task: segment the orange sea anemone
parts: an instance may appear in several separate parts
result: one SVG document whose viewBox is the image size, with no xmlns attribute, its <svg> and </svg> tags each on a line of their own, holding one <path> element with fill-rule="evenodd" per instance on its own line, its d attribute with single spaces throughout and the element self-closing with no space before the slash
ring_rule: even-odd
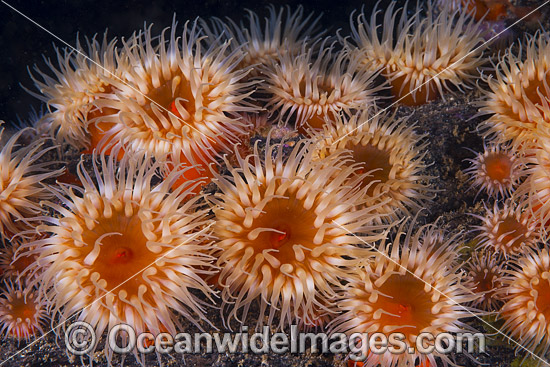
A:
<svg viewBox="0 0 550 367">
<path fill-rule="evenodd" d="M 152 165 L 148 159 L 123 159 L 117 168 L 114 158 L 101 156 L 99 164 L 94 160 L 92 177 L 85 169 L 83 161 L 78 165 L 78 174 L 83 188 L 62 184 L 54 192 L 62 205 L 54 202 L 45 203 L 59 214 L 43 219 L 49 224 L 38 227 L 42 231 L 51 233 L 51 237 L 33 242 L 28 246 L 36 246 L 39 257 L 36 265 L 43 269 L 36 280 L 50 303 L 53 316 L 59 316 L 62 324 L 75 314 L 75 320 L 89 322 L 99 338 L 106 329 L 120 323 L 129 323 L 138 333 L 147 331 L 156 335 L 160 332 L 175 333 L 180 325 L 176 313 L 196 324 L 201 320 L 206 320 L 204 306 L 206 301 L 191 291 L 196 290 L 207 299 L 212 296 L 212 290 L 202 278 L 213 273 L 213 247 L 210 241 L 210 220 L 201 195 L 190 195 L 195 184 L 188 182 L 173 191 L 169 190 L 181 172 L 175 171 L 159 184 L 157 165 Z"/>
<path fill-rule="evenodd" d="M 358 113 L 349 118 L 339 115 L 332 121 L 327 121 L 322 131 L 312 135 L 312 140 L 316 142 L 317 156 L 322 159 L 331 154 L 346 150 L 351 152 L 346 164 L 351 165 L 357 165 L 356 174 L 362 175 L 361 186 L 367 189 L 365 198 L 368 205 L 373 205 L 380 214 L 394 218 L 402 214 L 409 214 L 416 211 L 432 198 L 428 182 L 432 178 L 422 173 L 426 167 L 422 160 L 426 152 L 426 143 L 421 136 L 414 133 L 414 125 L 407 122 L 407 118 L 397 118 L 395 113 L 374 110 Z"/>
<path fill-rule="evenodd" d="M 20 233 L 33 230 L 35 225 L 28 220 L 34 218 L 42 212 L 39 201 L 51 198 L 51 194 L 43 186 L 44 181 L 59 175 L 60 171 L 51 169 L 51 162 L 40 163 L 40 159 L 51 149 L 44 148 L 44 141 L 39 139 L 27 147 L 18 147 L 17 142 L 25 130 L 21 130 L 12 136 L 4 145 L 0 153 L 0 232 L 3 239 L 16 235 L 27 236 L 28 233 Z M 3 128 L 0 132 L 0 139 L 4 133 Z"/>
<path fill-rule="evenodd" d="M 483 77 L 489 88 L 486 92 L 486 98 L 479 112 L 492 115 L 483 124 L 485 129 L 484 134 L 493 138 L 498 142 L 506 142 L 510 141 L 515 149 L 529 149 L 538 139 L 537 130 L 542 126 L 548 125 L 550 121 L 550 61 L 548 56 L 550 52 L 550 45 L 548 33 L 539 32 L 533 36 L 527 36 L 526 42 L 520 43 L 517 52 L 512 45 L 497 62 L 494 66 L 495 72 Z"/>
<path fill-rule="evenodd" d="M 488 196 L 496 198 L 503 197 L 510 197 L 518 184 L 522 176 L 526 174 L 524 161 L 518 157 L 514 150 L 498 144 L 491 144 L 484 147 L 484 153 L 478 153 L 476 158 L 467 160 L 472 164 L 464 172 L 470 176 L 470 180 L 473 188 L 478 188 L 478 194 L 482 191 L 486 191 Z"/>
<path fill-rule="evenodd" d="M 34 336 L 44 334 L 42 327 L 47 315 L 45 301 L 41 298 L 36 290 L 29 286 L 23 284 L 19 281 L 14 282 L 8 281 L 4 281 L 3 288 L 0 292 L 0 324 L 1 326 L 0 333 L 21 340 L 29 341 Z"/>
<path fill-rule="evenodd" d="M 533 352 L 543 356 L 550 350 L 550 339 L 548 330 L 550 329 L 550 287 L 550 257 L 547 246 L 543 249 L 527 249 L 522 256 L 514 262 L 514 266 L 506 271 L 506 275 L 503 281 L 504 287 L 499 291 L 499 295 L 505 300 L 505 304 L 500 310 L 499 315 L 504 321 L 503 330 L 520 345 Z"/>
<path fill-rule="evenodd" d="M 325 46 L 326 40 L 321 43 L 319 52 L 314 52 L 313 48 L 305 49 L 298 55 L 286 53 L 280 56 L 280 62 L 264 71 L 266 81 L 260 85 L 260 89 L 268 95 L 266 108 L 272 113 L 277 113 L 283 121 L 287 122 L 292 119 L 297 127 L 305 131 L 305 127 L 321 129 L 327 119 L 332 119 L 340 112 L 344 112 L 348 115 L 358 110 L 373 107 L 376 99 L 375 94 L 382 87 L 373 85 L 376 74 L 362 66 L 361 62 L 356 58 L 350 59 L 347 52 L 341 51 L 336 55 L 332 54 L 333 46 Z"/>
<path fill-rule="evenodd" d="M 249 23 L 247 27 L 243 24 L 237 25 L 233 20 L 229 19 L 225 22 L 218 18 L 212 18 L 212 28 L 206 21 L 200 21 L 209 39 L 214 40 L 220 38 L 224 40 L 231 40 L 230 50 L 239 52 L 244 55 L 240 63 L 240 68 L 252 67 L 251 76 L 260 76 L 260 70 L 257 66 L 272 66 L 279 62 L 281 56 L 298 54 L 309 39 L 318 39 L 322 33 L 316 31 L 320 17 L 313 18 L 313 12 L 304 18 L 304 9 L 300 6 L 293 12 L 290 7 L 281 7 L 277 13 L 275 6 L 269 6 L 269 16 L 264 19 L 265 23 L 263 25 L 257 14 L 252 11 L 248 10 L 247 18 Z"/>
<path fill-rule="evenodd" d="M 437 16 L 433 11 L 428 11 L 424 19 L 421 15 L 421 9 L 418 7 L 413 15 L 409 17 L 405 8 L 395 10 L 395 2 L 392 2 L 384 14 L 382 24 L 376 23 L 380 10 L 374 9 L 369 23 L 364 13 L 359 14 L 355 22 L 351 21 L 352 37 L 357 49 L 346 41 L 347 46 L 363 61 L 364 67 L 374 70 L 379 70 L 390 82 L 395 98 L 406 105 L 419 105 L 442 96 L 446 90 L 452 90 L 451 86 L 460 90 L 470 85 L 478 76 L 477 68 L 483 64 L 482 52 L 483 46 L 482 31 L 478 23 L 464 12 L 452 9 L 445 5 Z"/>
<path fill-rule="evenodd" d="M 416 347 L 416 339 L 420 333 L 429 333 L 435 337 L 441 333 L 454 333 L 472 331 L 460 320 L 474 316 L 476 311 L 465 306 L 475 298 L 463 284 L 463 277 L 458 260 L 456 237 L 449 238 L 440 244 L 440 231 L 429 225 L 413 233 L 412 228 L 405 232 L 401 227 L 392 244 L 382 243 L 375 259 L 356 270 L 356 276 L 349 285 L 338 305 L 343 312 L 334 319 L 331 325 L 334 332 L 357 333 L 384 333 L 388 338 L 390 333 L 402 333 L 405 337 L 404 342 L 409 346 Z M 399 354 L 388 351 L 381 354 L 367 353 L 363 365 L 388 367 L 415 366 L 422 363 L 437 367 L 436 358 L 440 358 L 446 365 L 452 362 L 447 355 L 439 353 L 435 349 L 432 354 L 423 354 L 416 349 L 416 353 L 404 352 Z"/>
<path fill-rule="evenodd" d="M 258 109 L 245 101 L 252 90 L 252 83 L 241 82 L 249 69 L 235 69 L 244 56 L 239 48 L 228 53 L 229 42 L 222 44 L 214 43 L 206 50 L 201 43 L 201 31 L 195 22 L 185 24 L 180 40 L 176 35 L 176 23 L 163 31 L 159 37 L 152 36 L 150 26 L 124 43 L 118 59 L 121 78 L 110 78 L 109 82 L 113 89 L 113 93 L 103 94 L 94 103 L 101 112 L 89 122 L 101 138 L 97 145 L 108 152 L 111 147 L 120 147 L 131 154 L 147 150 L 155 159 L 173 158 L 180 155 L 192 164 L 205 160 L 209 162 L 223 148 L 228 148 L 247 127 L 238 114 L 244 112 L 253 112 Z"/>
<path fill-rule="evenodd" d="M 108 42 L 105 35 L 102 42 L 95 39 L 88 41 L 88 51 L 84 50 L 77 39 L 76 50 L 57 51 L 57 66 L 49 60 L 46 60 L 48 66 L 51 70 L 52 75 L 42 72 L 35 65 L 35 70 L 39 77 L 31 76 L 39 93 L 29 92 L 47 104 L 48 112 L 41 119 L 39 123 L 43 129 L 48 126 L 49 133 L 55 137 L 58 142 L 66 142 L 75 147 L 81 149 L 89 147 L 90 137 L 87 127 L 87 122 L 96 110 L 93 103 L 98 94 L 109 92 L 111 87 L 104 77 L 112 78 L 116 71 L 116 39 Z"/>
<path fill-rule="evenodd" d="M 499 306 L 502 304 L 501 299 L 496 292 L 502 287 L 502 283 L 504 272 L 505 261 L 502 260 L 498 254 L 485 249 L 484 251 L 475 251 L 465 265 L 468 277 L 467 288 L 471 290 L 478 295 L 477 299 L 473 301 L 471 305 L 476 308 L 486 311 L 497 311 Z"/>
<path fill-rule="evenodd" d="M 220 206 L 214 208 L 216 220 L 214 231 L 218 238 L 221 250 L 218 261 L 220 269 L 219 284 L 222 289 L 221 297 L 225 305 L 232 307 L 226 322 L 234 318 L 244 322 L 251 303 L 257 299 L 260 303 L 259 325 L 263 325 L 266 309 L 268 314 L 268 325 L 272 325 L 275 315 L 279 317 L 279 329 L 296 322 L 307 325 L 317 325 L 323 313 L 332 313 L 337 290 L 341 289 L 350 269 L 357 265 L 358 259 L 370 256 L 371 252 L 356 245 L 364 241 L 373 241 L 384 236 L 379 231 L 381 226 L 371 225 L 378 215 L 372 208 L 354 209 L 363 199 L 363 192 L 351 183 L 356 167 L 343 164 L 343 155 L 335 155 L 322 162 L 314 160 L 311 144 L 301 141 L 291 149 L 282 144 L 268 146 L 260 158 L 256 144 L 252 158 L 238 157 L 239 167 L 230 169 L 230 175 L 216 175 L 216 181 L 221 191 L 212 200 Z"/>
<path fill-rule="evenodd" d="M 487 251 L 500 253 L 505 257 L 520 254 L 530 247 L 534 247 L 540 238 L 539 223 L 535 219 L 530 211 L 523 209 L 512 201 L 507 201 L 501 209 L 496 201 L 492 210 L 487 207 L 485 216 L 473 215 L 482 221 L 481 225 L 474 228 L 480 233 L 477 236 L 479 246 Z"/>
</svg>

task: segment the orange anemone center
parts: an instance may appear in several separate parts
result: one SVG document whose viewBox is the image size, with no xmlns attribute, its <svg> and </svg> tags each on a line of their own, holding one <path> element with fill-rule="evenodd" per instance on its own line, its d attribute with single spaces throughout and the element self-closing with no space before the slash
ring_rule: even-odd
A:
<svg viewBox="0 0 550 367">
<path fill-rule="evenodd" d="M 506 180 L 510 180 L 512 171 L 512 162 L 509 156 L 505 154 L 501 153 L 492 153 L 487 155 L 484 159 L 484 163 L 486 168 L 486 174 L 491 180 L 495 180 L 501 183 L 505 182 Z"/>
<path fill-rule="evenodd" d="M 377 331 L 386 333 L 391 332 L 400 332 L 404 334 L 410 342 L 412 337 L 417 335 L 425 328 L 431 325 L 433 318 L 431 311 L 434 305 L 429 294 L 425 290 L 425 283 L 408 273 L 404 274 L 399 274 L 395 273 L 385 280 L 383 284 L 378 288 L 379 295 L 377 300 L 371 305 L 375 311 L 374 317 L 379 327 Z M 380 311 L 379 316 L 376 311 Z"/>
<path fill-rule="evenodd" d="M 381 184 L 386 183 L 389 179 L 392 167 L 393 167 L 390 161 L 390 156 L 388 152 L 380 149 L 370 144 L 363 145 L 350 143 L 345 148 L 352 151 L 354 163 L 360 163 L 361 165 L 357 172 L 358 174 L 369 173 L 369 175 L 363 179 L 362 184 L 363 187 L 370 185 L 367 190 L 367 194 L 374 197 L 376 188 Z"/>
<path fill-rule="evenodd" d="M 141 221 L 136 214 L 128 217 L 122 212 L 115 212 L 110 218 L 100 218 L 92 231 L 86 230 L 82 235 L 83 239 L 87 245 L 85 249 L 84 257 L 88 256 L 93 250 L 96 242 L 100 244 L 99 253 L 97 257 L 90 266 L 92 271 L 99 273 L 101 279 L 107 282 L 106 290 L 111 291 L 116 289 L 116 293 L 121 290 L 125 290 L 129 296 L 138 295 L 138 287 L 143 284 L 142 271 L 152 264 L 162 254 L 155 254 L 147 248 L 147 239 L 143 233 Z"/>
<path fill-rule="evenodd" d="M 16 337 L 20 337 L 23 335 L 33 335 L 36 331 L 36 329 L 32 322 L 30 324 L 24 321 L 28 319 L 33 320 L 36 314 L 36 304 L 33 297 L 29 295 L 25 296 L 21 293 L 17 293 L 14 297 L 10 303 L 11 309 L 11 314 L 14 319 L 22 319 L 25 323 L 11 330 L 11 334 Z"/>
<path fill-rule="evenodd" d="M 501 220 L 496 231 L 496 236 L 498 243 L 504 251 L 516 253 L 521 250 L 522 244 L 525 242 L 528 229 L 526 225 L 521 223 L 512 216 L 510 216 Z"/>
<path fill-rule="evenodd" d="M 550 272 L 544 272 L 543 275 L 545 275 L 546 279 L 543 277 L 537 277 L 535 281 L 531 282 L 533 290 L 530 295 L 536 295 L 535 302 L 537 311 L 543 314 L 546 320 L 550 319 Z"/>
<path fill-rule="evenodd" d="M 308 249 L 313 249 L 315 246 L 313 239 L 316 233 L 316 229 L 313 225 L 315 218 L 314 214 L 303 208 L 303 203 L 291 197 L 289 198 L 273 198 L 263 209 L 264 214 L 260 215 L 254 222 L 254 228 L 264 228 L 253 242 L 253 245 L 257 252 L 261 252 L 264 250 L 276 250 L 269 253 L 274 256 L 283 264 L 288 263 L 296 265 L 297 261 L 293 245 L 300 245 Z"/>
</svg>

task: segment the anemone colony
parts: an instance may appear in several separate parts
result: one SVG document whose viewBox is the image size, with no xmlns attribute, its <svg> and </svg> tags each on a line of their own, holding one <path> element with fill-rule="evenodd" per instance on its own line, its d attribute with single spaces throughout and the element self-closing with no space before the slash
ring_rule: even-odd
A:
<svg viewBox="0 0 550 367">
<path fill-rule="evenodd" d="M 0 326 L 6 337 L 30 340 L 43 330 L 47 317 L 55 325 L 80 320 L 92 324 L 98 337 L 117 323 L 129 323 L 140 332 L 175 332 L 191 322 L 201 329 L 210 323 L 206 314 L 218 306 L 227 329 L 245 324 L 253 313 L 258 324 L 285 330 L 292 324 L 347 333 L 402 332 L 411 346 L 422 331 L 431 333 L 471 331 L 475 323 L 463 320 L 490 311 L 503 320 L 505 333 L 536 353 L 546 353 L 550 347 L 548 303 L 550 262 L 545 228 L 550 219 L 550 102 L 549 69 L 550 35 L 541 31 L 513 45 L 491 63 L 485 24 L 504 15 L 496 2 L 453 1 L 427 4 L 429 11 L 390 8 L 351 16 L 352 36 L 324 37 L 313 14 L 305 15 L 303 9 L 271 8 L 265 21 L 249 11 L 247 24 L 218 19 L 173 24 L 155 36 L 150 26 L 121 41 L 92 39 L 76 51 L 58 50 L 58 62 L 47 62 L 49 72 L 34 68 L 35 95 L 47 105 L 47 112 L 30 127 L 11 136 L 0 152 L 0 231 L 4 244 L 0 258 L 0 271 L 4 281 L 0 298 Z M 437 193 L 428 169 L 426 138 L 400 109 L 402 104 L 415 106 L 463 92 L 477 84 L 483 93 L 480 114 L 489 116 L 480 126 L 486 152 L 478 152 L 466 174 L 487 208 L 469 234 L 471 246 L 462 248 L 464 237 L 439 229 L 440 221 L 419 227 L 421 209 L 430 205 Z M 455 364 L 451 354 L 367 354 L 365 362 L 350 362 L 350 366 L 433 366 Z M 82 153 L 76 172 L 69 171 L 67 147 Z M 39 143 L 27 145 L 29 135 Z M 490 11 L 486 20 L 477 13 Z"/>
</svg>

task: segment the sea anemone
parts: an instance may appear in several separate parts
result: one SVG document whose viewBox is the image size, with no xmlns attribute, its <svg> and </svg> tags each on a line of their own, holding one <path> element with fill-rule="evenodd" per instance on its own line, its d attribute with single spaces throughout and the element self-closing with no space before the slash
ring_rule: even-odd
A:
<svg viewBox="0 0 550 367">
<path fill-rule="evenodd" d="M 117 323 L 130 323 L 137 332 L 167 332 L 174 333 L 180 325 L 175 315 L 179 313 L 195 324 L 200 320 L 206 320 L 204 309 L 205 301 L 191 291 L 195 290 L 207 298 L 212 297 L 212 291 L 203 278 L 213 273 L 213 247 L 210 241 L 210 223 L 202 195 L 190 195 L 195 183 L 189 182 L 171 192 L 170 188 L 181 172 L 175 171 L 159 184 L 158 163 L 151 166 L 150 159 L 131 159 L 124 157 L 117 168 L 114 158 L 101 155 L 99 165 L 94 158 L 92 178 L 87 172 L 82 161 L 78 166 L 78 174 L 83 188 L 62 184 L 54 192 L 61 204 L 54 202 L 45 203 L 59 214 L 44 218 L 45 224 L 39 227 L 42 232 L 51 233 L 50 237 L 32 242 L 29 246 L 35 246 L 38 257 L 37 266 L 41 272 L 36 281 L 48 299 L 54 316 L 59 316 L 62 324 L 74 315 L 76 320 L 88 322 L 95 329 L 98 339 L 107 327 L 111 329 Z"/>
<path fill-rule="evenodd" d="M 17 147 L 17 142 L 25 130 L 20 130 L 9 139 L 2 148 L 0 155 L 0 229 L 3 240 L 17 234 L 24 236 L 34 229 L 34 224 L 29 221 L 42 212 L 39 201 L 51 198 L 51 194 L 45 189 L 43 182 L 58 175 L 60 171 L 51 169 L 51 162 L 39 163 L 40 159 L 51 149 L 44 148 L 45 141 L 39 139 L 31 145 L 24 147 Z M 0 139 L 3 135 L 4 129 L 0 130 Z"/>
<path fill-rule="evenodd" d="M 38 77 L 31 76 L 39 93 L 29 92 L 47 105 L 48 111 L 39 122 L 42 131 L 47 127 L 50 134 L 54 136 L 59 143 L 65 142 L 79 149 L 87 148 L 90 144 L 90 135 L 87 129 L 87 123 L 97 110 L 93 103 L 97 98 L 97 94 L 108 93 L 111 87 L 104 77 L 112 78 L 116 72 L 116 39 L 108 42 L 105 35 L 102 42 L 95 39 L 88 41 L 88 52 L 84 50 L 77 39 L 76 49 L 62 51 L 56 49 L 58 67 L 48 59 L 46 62 L 53 75 L 42 72 L 35 66 Z"/>
<path fill-rule="evenodd" d="M 486 191 L 488 196 L 496 198 L 503 197 L 510 197 L 522 177 L 525 173 L 525 165 L 523 160 L 518 157 L 514 150 L 502 145 L 493 143 L 489 145 L 484 145 L 484 153 L 478 153 L 474 159 L 467 159 L 472 165 L 464 171 L 470 178 L 473 188 L 478 188 L 478 194 L 482 191 Z"/>
<path fill-rule="evenodd" d="M 550 89 L 550 62 L 548 58 L 550 51 L 550 44 L 548 40 L 548 34 L 540 32 L 532 36 L 527 36 L 526 42 L 519 44 L 519 49 L 514 52 L 514 45 L 509 48 L 494 66 L 495 71 L 484 78 L 489 88 L 486 92 L 486 98 L 479 113 L 493 115 L 482 124 L 485 128 L 484 134 L 493 138 L 498 142 L 511 142 L 514 149 L 529 149 L 538 139 L 537 131 L 541 125 L 547 125 L 550 120 L 550 107 L 549 103 Z M 525 60 L 521 61 L 524 54 Z"/>
<path fill-rule="evenodd" d="M 346 51 L 341 51 L 336 56 L 332 53 L 334 45 L 326 46 L 326 39 L 320 47 L 319 52 L 314 52 L 313 48 L 305 49 L 298 55 L 286 53 L 280 56 L 280 62 L 264 71 L 266 82 L 261 84 L 260 89 L 268 95 L 266 108 L 272 113 L 277 113 L 284 122 L 291 120 L 295 121 L 295 126 L 302 129 L 309 127 L 321 129 L 327 119 L 333 119 L 339 112 L 344 112 L 349 115 L 358 110 L 373 107 L 376 99 L 375 94 L 381 87 L 373 87 L 376 74 L 362 66 L 361 62 L 356 58 L 350 59 Z"/>
<path fill-rule="evenodd" d="M 427 144 L 422 137 L 414 133 L 414 124 L 407 124 L 407 118 L 397 118 L 395 113 L 368 110 L 356 114 L 349 118 L 339 115 L 332 121 L 327 121 L 322 131 L 312 135 L 312 140 L 316 142 L 316 149 L 318 158 L 322 159 L 336 152 L 347 150 L 350 154 L 346 164 L 351 165 L 356 165 L 356 175 L 362 175 L 361 186 L 366 188 L 365 197 L 367 205 L 373 205 L 380 214 L 394 218 L 402 214 L 410 214 L 422 208 L 426 202 L 431 199 L 428 181 L 432 178 L 422 173 L 426 166 L 422 162 Z"/>
<path fill-rule="evenodd" d="M 229 175 L 216 174 L 216 181 L 220 190 L 212 201 L 218 204 L 214 209 L 216 220 L 214 228 L 221 250 L 217 264 L 220 268 L 219 282 L 224 307 L 233 305 L 226 322 L 237 319 L 242 308 L 241 322 L 245 321 L 251 303 L 257 299 L 260 303 L 260 315 L 257 323 L 261 326 L 267 308 L 269 315 L 267 325 L 273 325 L 274 316 L 279 315 L 279 329 L 296 322 L 307 325 L 316 325 L 323 313 L 332 313 L 337 290 L 341 289 L 349 271 L 358 261 L 371 255 L 370 251 L 356 245 L 365 241 L 373 241 L 383 237 L 378 226 L 371 224 L 378 216 L 373 208 L 353 209 L 363 201 L 364 191 L 353 185 L 354 166 L 346 166 L 342 155 L 329 156 L 324 162 L 314 161 L 311 144 L 303 141 L 288 149 L 285 144 L 268 145 L 260 158 L 256 144 L 253 157 L 238 157 L 239 167 L 230 169 Z"/>
<path fill-rule="evenodd" d="M 394 96 L 401 102 L 408 105 L 419 105 L 443 96 L 445 90 L 451 90 L 451 86 L 462 91 L 464 87 L 468 87 L 478 76 L 477 68 L 485 62 L 482 56 L 483 43 L 482 32 L 478 23 L 473 19 L 469 18 L 466 12 L 452 9 L 447 5 L 436 16 L 433 11 L 428 11 L 425 18 L 421 18 L 421 10 L 419 5 L 414 14 L 409 17 L 405 8 L 394 10 L 396 2 L 392 2 L 384 14 L 382 26 L 376 22 L 380 10 L 374 9 L 369 23 L 364 12 L 358 15 L 355 23 L 351 21 L 352 38 L 357 48 L 345 41 L 346 45 L 362 60 L 365 68 L 381 72 L 390 82 Z M 430 3 L 430 8 L 434 5 Z"/>
<path fill-rule="evenodd" d="M 503 330 L 521 346 L 534 353 L 545 355 L 550 348 L 550 306 L 550 258 L 547 245 L 544 249 L 529 249 L 524 252 L 521 257 L 513 262 L 514 266 L 506 272 L 503 282 L 504 286 L 500 289 L 499 295 L 505 299 L 505 304 L 500 310 L 499 315 L 504 321 Z"/>
<path fill-rule="evenodd" d="M 255 77 L 261 75 L 258 66 L 268 67 L 277 64 L 282 56 L 295 55 L 300 53 L 308 39 L 318 39 L 322 34 L 316 31 L 320 17 L 313 18 L 313 12 L 304 18 L 303 7 L 299 6 L 293 13 L 290 7 L 281 7 L 277 13 L 275 6 L 269 6 L 269 16 L 265 18 L 265 25 L 261 22 L 257 14 L 252 11 L 247 10 L 248 28 L 243 23 L 239 26 L 232 20 L 228 18 L 226 22 L 218 18 L 212 18 L 212 27 L 205 21 L 201 19 L 201 25 L 210 40 L 222 39 L 231 40 L 230 51 L 238 51 L 244 55 L 238 67 L 245 69 L 252 67 L 250 75 Z"/>
<path fill-rule="evenodd" d="M 481 225 L 474 228 L 480 233 L 476 236 L 479 247 L 491 252 L 496 252 L 506 257 L 520 254 L 528 248 L 535 246 L 540 237 L 539 224 L 535 219 L 529 210 L 523 210 L 522 207 L 509 200 L 505 202 L 502 208 L 499 208 L 498 202 L 495 202 L 493 209 L 485 208 L 486 212 L 485 216 L 473 215 L 482 221 Z"/>
<path fill-rule="evenodd" d="M 467 288 L 471 290 L 479 296 L 471 305 L 476 308 L 486 311 L 497 311 L 499 306 L 502 304 L 501 299 L 496 293 L 502 286 L 502 282 L 504 271 L 505 263 L 498 254 L 489 250 L 475 251 L 465 265 L 468 277 Z"/>
<path fill-rule="evenodd" d="M 35 289 L 18 281 L 14 283 L 10 281 L 4 281 L 0 296 L 0 322 L 1 328 L 0 333 L 16 338 L 18 340 L 24 340 L 28 341 L 34 336 L 44 334 L 42 327 L 47 315 L 46 310 L 46 304 Z"/>
<path fill-rule="evenodd" d="M 392 244 L 382 243 L 374 261 L 367 262 L 356 270 L 356 275 L 337 304 L 342 313 L 331 322 L 331 330 L 336 332 L 373 334 L 379 332 L 387 336 L 391 333 L 402 333 L 405 337 L 404 341 L 408 346 L 415 347 L 417 338 L 420 333 L 429 333 L 434 336 L 443 333 L 457 333 L 471 330 L 460 320 L 476 315 L 476 311 L 465 306 L 475 298 L 463 284 L 457 252 L 458 243 L 455 236 L 440 243 L 440 231 L 430 224 L 413 233 L 412 226 L 407 232 L 401 227 Z M 366 367 L 379 365 L 387 367 L 412 366 L 424 363 L 431 366 L 437 366 L 435 358 L 439 357 L 445 364 L 452 363 L 447 355 L 439 353 L 435 349 L 432 354 L 423 354 L 417 351 L 416 353 L 407 352 L 396 354 L 387 351 L 381 354 L 365 353 L 366 359 L 363 363 Z"/>
<path fill-rule="evenodd" d="M 113 89 L 113 93 L 103 94 L 94 103 L 102 113 L 88 122 L 103 137 L 97 146 L 107 152 L 110 148 L 119 147 L 131 154 L 145 150 L 157 159 L 164 159 L 168 155 L 170 160 L 180 156 L 191 164 L 209 162 L 223 148 L 229 149 L 231 143 L 236 141 L 236 136 L 246 131 L 246 125 L 237 113 L 252 112 L 258 110 L 245 100 L 251 92 L 252 83 L 241 82 L 249 69 L 235 69 L 244 56 L 240 48 L 228 53 L 229 43 L 219 44 L 215 42 L 205 51 L 201 44 L 201 33 L 196 21 L 185 24 L 181 40 L 176 37 L 176 23 L 164 30 L 158 38 L 152 36 L 150 27 L 124 42 L 119 57 L 120 78 L 110 78 L 109 83 Z"/>
</svg>

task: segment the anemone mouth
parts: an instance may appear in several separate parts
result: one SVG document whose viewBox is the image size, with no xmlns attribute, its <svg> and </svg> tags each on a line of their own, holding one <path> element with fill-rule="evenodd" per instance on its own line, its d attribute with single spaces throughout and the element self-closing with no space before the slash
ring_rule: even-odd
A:
<svg viewBox="0 0 550 367">
<path fill-rule="evenodd" d="M 485 167 L 485 172 L 488 178 L 496 181 L 501 184 L 508 184 L 511 180 L 512 174 L 513 162 L 507 154 L 494 152 L 496 153 L 491 153 L 485 156 L 483 160 L 483 164 Z"/>
<path fill-rule="evenodd" d="M 309 268 L 308 271 L 312 271 L 308 255 L 321 244 L 316 238 L 318 231 L 315 224 L 316 216 L 313 211 L 305 209 L 304 201 L 291 197 L 271 199 L 263 208 L 263 212 L 241 236 L 236 237 L 249 248 L 253 249 L 255 254 L 262 254 L 266 257 L 264 263 L 272 267 L 274 273 L 280 272 L 284 264 L 286 270 L 304 268 Z M 325 238 L 324 241 L 330 242 L 331 238 Z"/>
<path fill-rule="evenodd" d="M 145 284 L 141 275 L 147 268 L 155 266 L 156 259 L 161 258 L 167 250 L 154 252 L 148 246 L 149 241 L 142 230 L 143 223 L 136 215 L 128 216 L 122 211 L 109 209 L 114 211 L 109 218 L 98 218 L 94 228 L 83 232 L 82 239 L 84 245 L 81 251 L 79 262 L 84 263 L 90 271 L 90 276 L 94 277 L 96 273 L 100 277 L 96 282 L 105 281 L 105 291 L 119 293 L 123 291 L 130 297 L 138 296 L 140 286 Z"/>
<path fill-rule="evenodd" d="M 518 221 L 516 218 L 508 216 L 500 220 L 499 223 L 493 231 L 493 235 L 496 241 L 502 244 L 501 246 L 503 251 L 509 253 L 519 253 L 527 239 L 529 231 L 527 225 Z"/>
<path fill-rule="evenodd" d="M 394 273 L 385 279 L 381 285 L 377 288 L 378 295 L 376 301 L 370 303 L 374 311 L 373 316 L 376 327 L 378 332 L 391 333 L 396 332 L 403 333 L 409 341 L 414 342 L 416 336 L 420 334 L 423 330 L 431 326 L 435 318 L 431 311 L 432 307 L 437 304 L 431 300 L 431 296 L 425 289 L 425 283 L 421 280 L 408 273 Z"/>
</svg>

